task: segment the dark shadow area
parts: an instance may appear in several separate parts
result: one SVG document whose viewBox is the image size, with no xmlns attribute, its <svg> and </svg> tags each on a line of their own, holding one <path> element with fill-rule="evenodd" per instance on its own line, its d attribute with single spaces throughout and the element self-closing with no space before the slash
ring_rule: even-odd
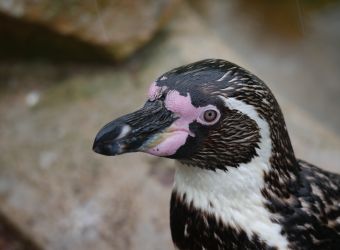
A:
<svg viewBox="0 0 340 250">
<path fill-rule="evenodd" d="M 39 60 L 46 59 L 53 62 L 82 62 L 111 63 L 114 61 L 111 55 L 103 47 L 95 46 L 68 35 L 62 35 L 53 31 L 42 25 L 31 22 L 19 20 L 2 13 L 0 13 L 0 32 L 1 36 L 0 43 L 0 61 L 13 61 L 18 60 L 25 61 Z"/>
<path fill-rule="evenodd" d="M 40 250 L 42 249 L 37 243 L 33 242 L 31 238 L 25 235 L 5 216 L 1 213 L 0 214 L 0 250 Z"/>
</svg>

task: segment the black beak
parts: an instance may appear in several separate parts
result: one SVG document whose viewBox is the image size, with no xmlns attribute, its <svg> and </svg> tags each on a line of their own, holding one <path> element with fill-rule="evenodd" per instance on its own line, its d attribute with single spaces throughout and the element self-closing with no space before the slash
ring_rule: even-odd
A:
<svg viewBox="0 0 340 250">
<path fill-rule="evenodd" d="M 153 137 L 152 136 L 162 131 L 171 125 L 175 119 L 172 112 L 171 112 L 165 108 L 163 103 L 160 99 L 155 101 L 148 101 L 144 106 L 144 107 L 130 114 L 128 114 L 110 122 L 101 129 L 96 136 L 93 146 L 93 150 L 97 153 L 110 156 L 131 152 L 141 151 L 143 144 Z"/>
</svg>

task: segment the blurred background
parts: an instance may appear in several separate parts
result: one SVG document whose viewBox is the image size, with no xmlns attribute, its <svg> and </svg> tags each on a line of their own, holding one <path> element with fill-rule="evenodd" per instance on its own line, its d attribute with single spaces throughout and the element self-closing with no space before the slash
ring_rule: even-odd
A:
<svg viewBox="0 0 340 250">
<path fill-rule="evenodd" d="M 169 227 L 169 202 L 172 185 L 174 162 L 141 154 L 130 154 L 112 158 L 94 154 L 91 149 L 95 134 L 108 121 L 143 105 L 149 84 L 162 73 L 174 67 L 205 58 L 222 58 L 244 66 L 265 81 L 273 91 L 282 107 L 297 156 L 334 172 L 340 172 L 340 1 L 332 0 L 255 0 L 251 1 L 241 0 L 134 0 L 0 0 L 0 249 L 59 249 L 71 250 L 110 249 L 141 250 L 172 249 Z"/>
</svg>

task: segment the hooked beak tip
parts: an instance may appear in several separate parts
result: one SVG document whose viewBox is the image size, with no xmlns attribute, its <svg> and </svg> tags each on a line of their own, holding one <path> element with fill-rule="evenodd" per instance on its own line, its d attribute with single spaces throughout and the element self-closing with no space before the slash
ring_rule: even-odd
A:
<svg viewBox="0 0 340 250">
<path fill-rule="evenodd" d="M 112 156 L 118 154 L 120 150 L 119 149 L 118 145 L 116 143 L 110 144 L 106 144 L 98 142 L 95 141 L 92 148 L 95 153 L 96 151 L 96 153 L 108 156 Z"/>
<path fill-rule="evenodd" d="M 124 127 L 126 127 L 126 125 L 124 125 L 124 126 L 120 124 L 115 122 L 111 122 L 102 128 L 97 134 L 92 147 L 93 151 L 99 154 L 110 156 L 116 155 L 121 153 L 122 150 L 120 145 L 117 140 L 124 138 L 128 131 L 124 131 Z M 122 132 L 126 133 L 123 136 Z"/>
</svg>

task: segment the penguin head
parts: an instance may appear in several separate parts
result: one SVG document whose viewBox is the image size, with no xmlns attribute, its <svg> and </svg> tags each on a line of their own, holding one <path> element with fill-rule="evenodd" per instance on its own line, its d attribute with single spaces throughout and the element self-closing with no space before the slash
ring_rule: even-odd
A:
<svg viewBox="0 0 340 250">
<path fill-rule="evenodd" d="M 147 101 L 141 109 L 116 119 L 107 124 L 98 132 L 93 145 L 93 150 L 99 154 L 108 155 L 116 155 L 131 152 L 143 152 L 162 157 L 176 159 L 185 164 L 208 169 L 224 169 L 248 163 L 255 157 L 264 157 L 268 158 L 272 151 L 273 140 L 282 136 L 287 136 L 283 118 L 279 107 L 273 95 L 267 86 L 258 78 L 246 70 L 230 62 L 218 59 L 207 59 L 177 68 L 163 74 L 150 86 Z"/>
</svg>

